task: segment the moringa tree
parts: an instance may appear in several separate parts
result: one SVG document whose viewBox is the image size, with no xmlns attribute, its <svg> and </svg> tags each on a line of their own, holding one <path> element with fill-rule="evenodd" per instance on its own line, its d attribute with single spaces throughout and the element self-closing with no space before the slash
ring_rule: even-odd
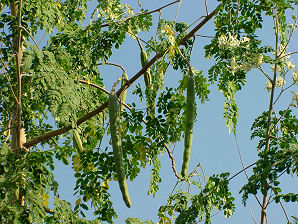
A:
<svg viewBox="0 0 298 224">
<path fill-rule="evenodd" d="M 0 160 L 0 223 L 113 223 L 117 217 L 109 191 L 109 181 L 118 181 L 125 202 L 128 207 L 132 205 L 126 183 L 127 179 L 133 181 L 146 166 L 153 166 L 148 194 L 154 196 L 159 189 L 161 164 L 160 157 L 164 152 L 170 157 L 173 175 L 178 179 L 165 205 L 161 205 L 158 212 L 159 223 L 211 223 L 212 209 L 223 210 L 225 216 L 230 217 L 235 209 L 234 199 L 229 188 L 230 181 L 244 171 L 248 182 L 240 189 L 244 205 L 250 195 L 255 197 L 260 207 L 260 224 L 266 223 L 267 208 L 272 202 L 279 203 L 288 223 L 298 219 L 289 217 L 283 206 L 284 202 L 297 202 L 297 192 L 283 192 L 279 180 L 280 176 L 290 175 L 297 176 L 298 151 L 297 146 L 297 120 L 293 111 L 298 105 L 298 94 L 293 91 L 298 81 L 298 72 L 290 59 L 297 51 L 287 51 L 297 25 L 297 14 L 291 17 L 287 15 L 293 9 L 297 10 L 297 1 L 287 0 L 275 1 L 253 0 L 220 0 L 215 10 L 209 13 L 207 1 L 201 2 L 206 12 L 199 19 L 195 18 L 191 25 L 176 19 L 183 1 L 179 0 L 167 3 L 151 11 L 142 7 L 142 2 L 134 9 L 123 1 L 115 0 L 98 1 L 76 0 L 55 1 L 51 0 L 2 0 L 0 4 L 1 51 L 0 102 L 1 133 Z M 254 163 L 232 176 L 227 172 L 206 177 L 200 164 L 193 170 L 188 170 L 193 136 L 193 126 L 196 120 L 198 104 L 207 101 L 210 91 L 207 87 L 216 84 L 225 97 L 223 115 L 229 133 L 236 137 L 238 113 L 236 95 L 246 83 L 246 75 L 253 69 L 267 78 L 266 87 L 270 96 L 267 109 L 254 120 L 251 130 L 251 138 L 259 139 L 256 148 L 259 157 Z M 214 59 L 207 75 L 192 66 L 191 56 L 198 40 L 196 33 L 208 23 L 215 24 L 215 34 L 205 48 L 205 59 Z M 59 184 L 53 174 L 55 158 L 74 170 L 76 182 L 74 193 L 77 200 L 73 206 L 58 195 Z M 141 49 L 134 54 L 140 55 L 141 69 L 133 75 L 127 76 L 129 69 L 108 60 L 122 47 L 126 38 L 134 39 Z M 274 38 L 273 44 L 266 46 L 261 43 L 262 35 L 256 35 L 263 23 L 263 19 L 268 17 L 273 20 Z M 122 71 L 117 80 L 105 80 L 100 70 L 105 66 L 116 66 Z M 182 170 L 176 166 L 173 154 L 174 143 L 184 141 Z M 165 78 L 173 68 L 182 74 L 175 84 L 166 82 Z M 164 18 L 162 12 L 176 6 L 178 11 L 172 21 Z M 134 101 L 126 105 L 126 94 L 131 88 L 135 96 Z M 90 206 L 96 218 L 91 221 L 86 219 L 85 212 Z M 285 108 L 280 98 L 292 90 L 292 94 Z M 140 219 L 129 217 L 126 223 L 143 223 Z M 114 84 L 112 90 L 105 89 L 106 81 Z M 53 205 L 49 205 L 49 198 L 53 194 Z M 253 166 L 251 175 L 245 171 Z M 159 13 L 159 19 L 152 16 Z"/>
</svg>

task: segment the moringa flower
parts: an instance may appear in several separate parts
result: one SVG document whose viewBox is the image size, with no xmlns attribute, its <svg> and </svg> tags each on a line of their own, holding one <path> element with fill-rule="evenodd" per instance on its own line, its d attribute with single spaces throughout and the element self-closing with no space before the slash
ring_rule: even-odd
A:
<svg viewBox="0 0 298 224">
<path fill-rule="evenodd" d="M 247 42 L 251 41 L 250 40 L 248 37 L 244 36 L 240 38 L 240 42 L 242 43 Z"/>
<path fill-rule="evenodd" d="M 288 70 L 292 70 L 296 67 L 295 66 L 290 60 L 289 62 L 288 60 L 287 65 Z"/>
<path fill-rule="evenodd" d="M 229 45 L 232 47 L 238 47 L 240 44 L 240 42 L 237 38 L 237 36 L 233 35 L 232 36 L 230 32 L 229 34 L 229 39 L 228 37 L 229 41 Z"/>
<path fill-rule="evenodd" d="M 292 75 L 292 77 L 294 84 L 296 84 L 297 86 L 298 82 L 298 70 L 295 70 Z"/>
<path fill-rule="evenodd" d="M 268 92 L 270 92 L 272 88 L 272 84 L 271 81 L 267 80 L 269 81 L 266 81 L 265 88 L 266 88 Z"/>
<path fill-rule="evenodd" d="M 284 86 L 285 82 L 286 83 L 284 79 L 282 77 L 278 77 L 275 84 L 275 87 L 280 87 Z"/>
<path fill-rule="evenodd" d="M 218 42 L 219 48 L 224 48 L 228 45 L 228 41 L 227 37 L 223 34 L 218 38 Z"/>
</svg>

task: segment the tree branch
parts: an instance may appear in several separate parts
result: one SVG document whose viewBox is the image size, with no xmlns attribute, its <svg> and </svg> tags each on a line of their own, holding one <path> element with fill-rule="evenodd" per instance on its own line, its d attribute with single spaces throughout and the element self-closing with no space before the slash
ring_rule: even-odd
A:
<svg viewBox="0 0 298 224">
<path fill-rule="evenodd" d="M 118 98 L 122 92 L 128 88 L 139 78 L 143 75 L 149 67 L 155 63 L 158 59 L 162 57 L 163 53 L 158 53 L 144 66 L 143 66 L 141 70 L 140 70 L 118 90 L 116 94 L 117 94 Z M 70 130 L 71 126 L 69 124 L 69 126 L 61 128 L 57 130 L 51 131 L 35 138 L 23 144 L 26 148 L 32 147 L 33 146 L 41 142 L 62 134 Z M 191 31 L 183 38 L 179 41 L 178 46 L 182 44 L 187 40 L 190 38 L 201 28 L 216 14 L 218 10 L 216 8 L 213 12 L 208 15 Z M 104 110 L 108 105 L 108 101 L 106 101 L 99 107 L 77 120 L 77 122 L 76 122 L 78 126 L 80 125 L 87 120 L 93 117 Z"/>
</svg>

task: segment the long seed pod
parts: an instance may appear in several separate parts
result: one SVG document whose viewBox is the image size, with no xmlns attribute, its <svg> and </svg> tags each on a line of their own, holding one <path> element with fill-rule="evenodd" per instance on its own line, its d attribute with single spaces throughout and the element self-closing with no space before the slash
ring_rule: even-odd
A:
<svg viewBox="0 0 298 224">
<path fill-rule="evenodd" d="M 149 109 L 149 113 L 153 115 L 154 116 L 155 107 L 154 102 L 152 95 L 152 89 L 153 91 L 152 84 L 150 68 L 148 68 L 144 74 L 144 80 L 146 88 L 146 92 L 147 104 Z M 141 50 L 141 63 L 143 68 L 147 63 L 148 61 L 148 57 L 146 52 L 142 47 Z"/>
<path fill-rule="evenodd" d="M 77 129 L 73 129 L 73 144 L 76 149 L 78 153 L 82 153 L 84 150 L 82 143 L 81 138 Z"/>
<path fill-rule="evenodd" d="M 128 191 L 123 163 L 122 150 L 121 142 L 120 123 L 119 107 L 117 97 L 114 90 L 112 90 L 109 96 L 109 110 L 110 124 L 110 128 L 112 143 L 113 152 L 115 165 L 117 176 L 118 181 L 120 189 L 121 190 L 123 199 L 127 207 L 131 208 L 131 203 Z"/>
<path fill-rule="evenodd" d="M 125 103 L 127 94 L 127 90 L 125 90 L 120 94 L 120 98 L 121 102 Z M 126 83 L 128 79 L 128 75 L 124 72 L 122 76 L 121 87 Z M 124 107 L 124 105 L 122 104 L 120 104 L 120 113 L 123 111 Z"/>
<path fill-rule="evenodd" d="M 144 81 L 147 89 L 151 89 L 152 84 L 151 81 L 151 75 L 150 68 L 148 68 L 144 74 Z M 143 68 L 148 62 L 148 57 L 146 51 L 143 49 L 141 49 L 141 63 Z"/>
<path fill-rule="evenodd" d="M 195 95 L 194 84 L 194 80 L 192 76 L 188 76 L 187 83 L 187 89 L 186 110 L 186 116 L 185 129 L 184 150 L 183 160 L 181 174 L 184 178 L 186 176 L 190 158 L 191 150 L 193 135 L 194 115 L 195 113 Z"/>
<path fill-rule="evenodd" d="M 127 90 L 124 90 L 120 95 L 120 101 L 124 103 L 126 102 Z M 121 83 L 121 87 L 126 83 L 128 79 L 128 75 L 125 73 L 123 73 Z M 121 114 L 122 110 L 123 112 L 124 106 L 121 102 L 119 108 Z M 112 145 L 112 139 L 110 139 L 109 142 L 110 145 Z"/>
</svg>

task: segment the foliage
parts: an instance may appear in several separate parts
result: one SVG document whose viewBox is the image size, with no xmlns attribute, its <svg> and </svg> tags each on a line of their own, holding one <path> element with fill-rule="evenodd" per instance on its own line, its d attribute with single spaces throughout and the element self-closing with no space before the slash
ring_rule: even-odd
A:
<svg viewBox="0 0 298 224">
<path fill-rule="evenodd" d="M 121 179 L 134 181 L 143 169 L 152 169 L 147 195 L 156 196 L 162 179 L 160 173 L 162 167 L 161 156 L 166 154 L 170 157 L 173 172 L 178 180 L 165 205 L 158 209 L 159 224 L 204 222 L 211 223 L 211 212 L 215 209 L 223 212 L 226 217 L 231 216 L 236 209 L 229 185 L 231 180 L 245 169 L 230 178 L 228 173 L 205 175 L 200 164 L 192 173 L 185 171 L 182 177 L 176 169 L 173 151 L 176 143 L 187 137 L 186 122 L 186 109 L 187 76 L 192 73 L 194 84 L 194 122 L 200 119 L 198 112 L 199 106 L 209 100 L 210 86 L 216 83 L 224 98 L 223 117 L 229 132 L 236 137 L 239 114 L 236 97 L 246 84 L 247 75 L 253 68 L 266 77 L 265 89 L 269 92 L 269 108 L 256 118 L 251 127 L 251 139 L 258 141 L 256 147 L 258 156 L 251 173 L 241 190 L 244 206 L 251 195 L 263 195 L 261 223 L 265 220 L 264 210 L 270 203 L 297 202 L 297 192 L 286 192 L 279 177 L 286 174 L 297 178 L 298 155 L 297 140 L 298 122 L 294 111 L 298 105 L 297 93 L 293 92 L 292 99 L 281 103 L 281 97 L 296 85 L 298 74 L 290 57 L 298 51 L 288 52 L 288 46 L 297 27 L 297 15 L 293 15 L 291 24 L 287 15 L 290 10 L 297 9 L 297 1 L 289 0 L 272 1 L 256 0 L 220 0 L 215 10 L 189 25 L 183 21 L 164 19 L 162 12 L 177 3 L 179 9 L 181 1 L 176 1 L 152 11 L 143 8 L 139 0 L 139 10 L 119 0 L 92 1 L 82 0 L 63 1 L 45 0 L 3 0 L 0 4 L 0 42 L 1 46 L 0 109 L 0 223 L 114 223 L 118 217 L 111 198 L 109 183 L 118 180 L 117 175 L 121 164 Z M 120 79 L 105 78 L 101 71 L 107 65 L 113 65 L 122 69 L 123 77 L 128 74 L 123 66 L 109 62 L 110 58 L 123 50 L 126 39 L 141 41 L 147 45 L 142 53 L 148 55 L 140 64 L 142 69 L 129 79 L 123 81 L 115 96 L 114 103 L 127 91 L 133 89 L 127 104 L 123 104 L 109 115 L 107 109 L 109 104 L 107 79 L 116 86 Z M 195 67 L 192 52 L 197 46 L 196 32 L 213 18 L 216 32 L 208 45 L 204 46 L 206 59 L 214 59 L 207 76 Z M 57 161 L 73 169 L 75 181 L 74 193 L 75 201 L 74 206 L 59 196 L 60 183 L 55 180 L 54 172 Z M 123 163 L 116 165 L 112 147 L 109 143 L 109 127 L 114 125 L 113 115 L 117 115 L 117 140 L 122 147 Z M 257 35 L 266 17 L 272 19 L 275 33 L 275 41 L 267 46 L 263 44 L 261 35 Z M 143 221 L 135 217 L 128 217 L 126 223 L 153 223 L 152 220 Z M 152 81 L 145 83 L 139 82 L 139 78 L 150 71 Z M 170 83 L 166 76 L 173 70 L 179 77 Z M 95 220 L 87 220 L 86 210 L 93 212 Z M 153 15 L 156 11 L 160 13 L 158 22 Z M 273 197 L 266 197 L 269 191 L 273 192 Z"/>
</svg>

